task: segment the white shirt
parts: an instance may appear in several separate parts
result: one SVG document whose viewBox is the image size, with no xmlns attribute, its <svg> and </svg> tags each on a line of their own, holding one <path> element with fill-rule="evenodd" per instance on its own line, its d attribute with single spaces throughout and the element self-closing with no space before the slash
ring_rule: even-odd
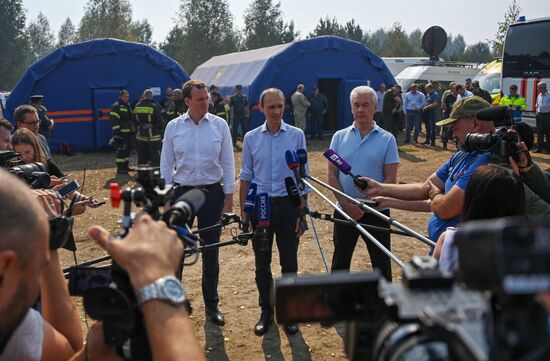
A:
<svg viewBox="0 0 550 361">
<path fill-rule="evenodd" d="M 546 91 L 545 93 L 541 93 L 537 96 L 536 107 L 537 112 L 542 113 L 550 113 L 550 92 Z"/>
<path fill-rule="evenodd" d="M 464 91 L 464 95 L 463 96 L 459 94 L 457 96 L 457 100 L 458 100 L 469 97 L 473 96 L 473 93 L 468 90 L 465 89 Z"/>
<path fill-rule="evenodd" d="M 193 121 L 187 112 L 169 122 L 166 128 L 161 155 L 160 171 L 167 184 L 172 184 L 176 182 L 182 185 L 192 186 L 212 184 L 223 180 L 223 190 L 225 194 L 233 194 L 235 186 L 235 164 L 231 137 L 229 128 L 225 120 L 207 112 L 197 125 Z"/>
<path fill-rule="evenodd" d="M 26 314 L 23 320 L 19 325 L 11 336 L 3 351 L 0 355 L 0 361 L 9 361 L 13 360 L 24 361 L 40 361 L 42 357 L 43 341 L 43 320 L 40 314 L 35 309 L 29 309 Z"/>
</svg>

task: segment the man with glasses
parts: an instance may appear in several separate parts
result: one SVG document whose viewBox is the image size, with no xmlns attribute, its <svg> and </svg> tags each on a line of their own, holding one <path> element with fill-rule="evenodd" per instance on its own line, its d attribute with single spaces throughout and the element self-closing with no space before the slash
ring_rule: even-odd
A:
<svg viewBox="0 0 550 361">
<path fill-rule="evenodd" d="M 16 123 L 17 128 L 25 128 L 33 132 L 43 150 L 47 160 L 51 160 L 51 152 L 48 143 L 46 139 L 43 135 L 38 133 L 40 122 L 38 114 L 36 110 L 33 106 L 29 105 L 21 105 L 15 109 L 14 115 L 14 119 Z"/>
</svg>

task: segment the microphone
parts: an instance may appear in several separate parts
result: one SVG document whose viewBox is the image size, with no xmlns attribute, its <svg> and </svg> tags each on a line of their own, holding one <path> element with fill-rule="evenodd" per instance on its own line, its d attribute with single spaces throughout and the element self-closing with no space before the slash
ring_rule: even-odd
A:
<svg viewBox="0 0 550 361">
<path fill-rule="evenodd" d="M 193 218 L 198 210 L 202 207 L 205 201 L 205 196 L 204 192 L 198 189 L 193 189 L 180 196 L 172 206 L 163 215 L 162 219 L 167 225 L 171 227 L 175 225 L 182 225 L 188 222 L 188 220 Z"/>
<path fill-rule="evenodd" d="M 256 203 L 257 184 L 255 183 L 250 183 L 245 201 L 244 210 L 247 214 L 251 215 L 255 207 Z"/>
<path fill-rule="evenodd" d="M 342 158 L 332 149 L 329 149 L 323 153 L 325 157 L 343 173 L 352 176 L 355 185 L 362 190 L 366 190 L 368 186 L 367 181 L 359 179 L 360 175 L 355 175 L 351 172 L 352 166 Z"/>
<path fill-rule="evenodd" d="M 304 187 L 301 181 L 301 177 L 299 171 L 300 166 L 300 162 L 298 156 L 295 151 L 291 150 L 287 150 L 285 153 L 285 159 L 288 167 L 293 173 L 298 183 L 299 188 L 303 191 Z"/>
<path fill-rule="evenodd" d="M 307 176 L 305 167 L 307 163 L 307 152 L 306 150 L 302 148 L 303 149 L 299 149 L 296 151 L 299 161 L 300 165 L 299 170 L 300 177 L 304 178 Z"/>
<path fill-rule="evenodd" d="M 287 191 L 287 193 L 290 198 L 291 203 L 296 207 L 299 207 L 301 203 L 300 200 L 300 192 L 294 181 L 292 177 L 286 177 L 285 180 L 285 184 Z M 304 218 L 302 214 L 301 217 L 301 226 L 304 231 L 309 229 L 308 228 L 307 222 Z"/>
<path fill-rule="evenodd" d="M 298 207 L 300 206 L 300 193 L 297 187 L 295 182 L 292 177 L 286 177 L 285 180 L 285 184 L 287 192 L 288 195 L 293 206 Z"/>
<path fill-rule="evenodd" d="M 255 232 L 254 237 L 258 245 L 258 251 L 270 251 L 269 242 L 269 236 L 268 229 L 270 225 L 270 204 L 269 197 L 268 193 L 259 193 L 258 198 L 258 226 Z"/>
</svg>

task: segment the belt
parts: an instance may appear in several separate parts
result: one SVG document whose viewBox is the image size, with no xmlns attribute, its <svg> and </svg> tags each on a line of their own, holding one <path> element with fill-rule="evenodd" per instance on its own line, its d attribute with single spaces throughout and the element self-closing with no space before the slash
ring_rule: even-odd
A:
<svg viewBox="0 0 550 361">
<path fill-rule="evenodd" d="M 287 201 L 288 199 L 289 201 L 289 196 L 282 196 L 278 197 L 270 197 L 270 203 L 273 204 L 273 205 L 282 203 Z"/>
<path fill-rule="evenodd" d="M 182 185 L 176 182 L 174 182 L 174 185 L 178 187 L 192 189 L 197 189 L 210 190 L 220 186 L 220 182 L 212 183 L 214 184 L 198 185 Z"/>
</svg>

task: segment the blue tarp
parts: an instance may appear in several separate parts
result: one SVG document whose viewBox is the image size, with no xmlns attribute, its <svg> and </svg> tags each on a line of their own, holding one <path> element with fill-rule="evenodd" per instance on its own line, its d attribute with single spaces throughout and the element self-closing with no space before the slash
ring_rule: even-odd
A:
<svg viewBox="0 0 550 361">
<path fill-rule="evenodd" d="M 394 84 L 395 80 L 382 59 L 361 43 L 333 36 L 322 36 L 314 38 L 296 41 L 290 43 L 242 52 L 233 53 L 214 57 L 199 66 L 192 74 L 190 78 L 203 80 L 207 84 L 217 86 L 222 96 L 232 95 L 235 85 L 241 84 L 252 105 L 257 104 L 262 90 L 271 87 L 282 89 L 288 100 L 298 84 L 303 83 L 309 91 L 323 79 L 338 79 L 338 128 L 343 128 L 351 123 L 351 116 L 348 98 L 351 84 L 369 84 L 376 89 L 380 83 Z M 255 127 L 262 123 L 264 118 L 258 110 L 254 110 L 252 114 L 251 127 Z"/>
<path fill-rule="evenodd" d="M 60 143 L 68 143 L 77 150 L 92 150 L 106 146 L 111 134 L 108 116 L 110 105 L 115 102 L 121 89 L 127 89 L 130 93 L 131 101 L 135 100 L 144 89 L 151 88 L 162 93 L 165 87 L 179 87 L 190 78 L 177 62 L 146 45 L 112 39 L 98 39 L 59 48 L 35 63 L 27 69 L 8 99 L 6 106 L 6 115 L 11 121 L 14 109 L 18 106 L 29 102 L 29 97 L 34 94 L 44 95 L 44 104 L 48 109 L 51 118 L 56 122 L 52 144 L 52 151 L 58 151 Z M 160 100 L 161 94 L 155 99 Z"/>
</svg>

